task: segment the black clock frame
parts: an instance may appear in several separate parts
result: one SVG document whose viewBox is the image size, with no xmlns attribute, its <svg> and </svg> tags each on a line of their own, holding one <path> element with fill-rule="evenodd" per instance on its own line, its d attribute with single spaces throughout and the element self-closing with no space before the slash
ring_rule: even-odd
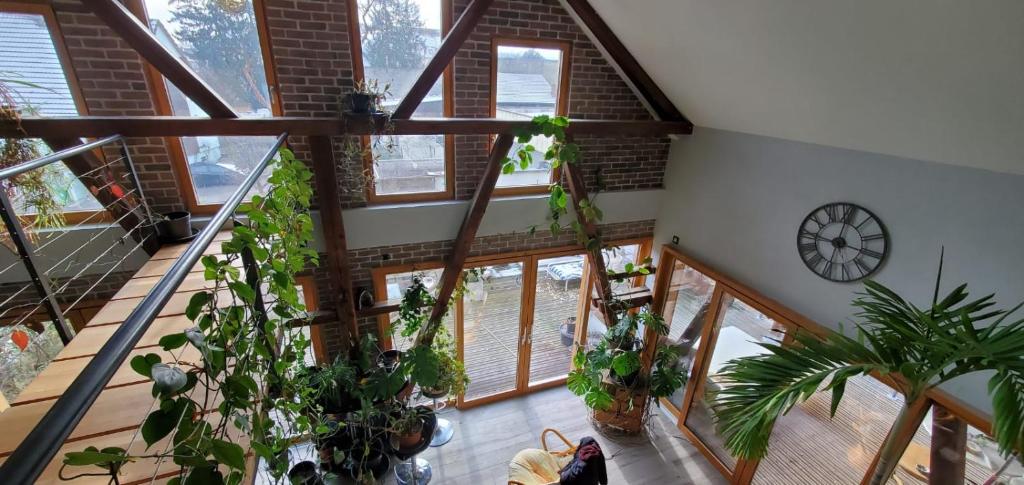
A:
<svg viewBox="0 0 1024 485">
<path fill-rule="evenodd" d="M 888 230 L 880 218 L 871 211 L 855 203 L 838 201 L 836 202 L 830 202 L 817 207 L 808 213 L 806 217 L 801 221 L 797 231 L 797 245 L 798 255 L 803 263 L 812 273 L 825 280 L 840 283 L 849 283 L 859 281 L 869 277 L 877 272 L 883 265 L 888 255 L 890 244 L 890 240 Z M 847 205 L 865 213 L 868 219 L 873 220 L 880 230 L 884 244 L 881 254 L 876 265 L 868 271 L 855 278 L 849 279 L 840 279 L 826 276 L 821 273 L 805 258 L 800 250 L 802 233 L 803 229 L 816 213 L 823 210 L 827 212 L 827 208 L 836 205 Z M 861 254 L 852 259 L 856 260 Z"/>
</svg>

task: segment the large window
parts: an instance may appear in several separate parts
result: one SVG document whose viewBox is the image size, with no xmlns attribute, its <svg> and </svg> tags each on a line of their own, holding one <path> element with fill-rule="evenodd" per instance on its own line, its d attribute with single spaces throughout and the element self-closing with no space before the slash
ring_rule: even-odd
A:
<svg viewBox="0 0 1024 485">
<path fill-rule="evenodd" d="M 388 95 L 383 108 L 391 112 L 398 106 L 439 48 L 442 39 L 450 24 L 450 0 L 359 0 L 350 3 L 351 13 L 359 21 L 353 32 L 358 38 L 352 41 L 357 78 L 377 83 L 378 89 L 388 88 Z M 368 199 L 381 202 L 450 198 L 454 194 L 452 137 L 444 135 L 414 135 L 392 136 L 388 135 L 366 139 L 374 156 L 366 161 L 374 182 L 368 188 Z M 450 69 L 438 80 L 423 99 L 412 117 L 443 117 L 452 115 Z"/>
<path fill-rule="evenodd" d="M 24 115 L 39 116 L 75 116 L 86 113 L 64 50 L 51 7 L 39 5 L 2 5 L 0 9 L 0 78 L 10 93 L 11 101 Z M 63 161 L 38 170 L 42 172 L 43 180 L 66 213 L 90 213 L 103 209 L 100 204 L 63 163 Z M 36 208 L 29 205 L 19 203 L 18 212 L 23 215 L 35 214 Z M 33 140 L 40 156 L 50 152 L 49 148 L 39 140 Z"/>
<path fill-rule="evenodd" d="M 514 120 L 529 120 L 538 115 L 567 115 L 567 109 L 570 43 L 519 39 L 494 39 L 492 47 L 491 113 L 494 118 Z M 545 137 L 536 137 L 528 144 L 534 147 L 533 162 L 528 168 L 499 176 L 497 184 L 500 193 L 519 193 L 544 192 L 552 181 L 550 165 L 543 157 L 549 143 Z M 514 154 L 520 149 L 521 145 L 516 143 L 509 153 Z"/>
<path fill-rule="evenodd" d="M 260 36 L 260 20 L 251 0 L 229 2 L 210 0 L 132 0 L 134 7 L 161 43 L 174 55 L 183 61 L 242 117 L 270 117 L 277 113 L 277 104 L 270 88 L 272 71 L 264 60 L 266 54 Z M 275 138 L 266 136 L 206 136 L 202 137 L 184 137 L 172 145 L 177 157 L 179 179 L 187 185 L 184 195 L 192 210 L 209 211 L 225 201 L 273 145 Z M 164 114 L 205 117 L 206 113 L 172 84 L 162 79 L 158 72 L 151 70 L 154 91 Z"/>
</svg>

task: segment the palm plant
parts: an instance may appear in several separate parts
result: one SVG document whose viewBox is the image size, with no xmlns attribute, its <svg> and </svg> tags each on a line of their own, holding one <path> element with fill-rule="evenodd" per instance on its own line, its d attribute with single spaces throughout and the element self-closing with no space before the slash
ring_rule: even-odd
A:
<svg viewBox="0 0 1024 485">
<path fill-rule="evenodd" d="M 969 302 L 965 283 L 939 300 L 942 265 L 941 259 L 931 308 L 919 308 L 877 282 L 867 280 L 864 290 L 852 304 L 858 308 L 855 338 L 832 332 L 822 339 L 803 331 L 794 332 L 792 345 L 762 344 L 768 353 L 732 360 L 719 375 L 726 383 L 714 398 L 713 408 L 728 449 L 739 458 L 760 459 L 766 454 L 773 425 L 780 416 L 807 399 L 820 389 L 831 392 L 831 415 L 835 415 L 849 378 L 860 375 L 892 376 L 897 390 L 906 398 L 893 429 L 904 427 L 912 418 L 911 407 L 925 396 L 926 391 L 959 376 L 982 371 L 993 371 L 988 386 L 994 409 L 993 433 L 1001 452 L 1007 454 L 1024 446 L 1024 319 L 1009 320 L 1024 303 L 1009 310 L 994 310 L 993 294 Z M 882 446 L 879 462 L 869 483 L 884 484 L 894 471 L 901 454 L 895 433 L 890 433 Z"/>
</svg>

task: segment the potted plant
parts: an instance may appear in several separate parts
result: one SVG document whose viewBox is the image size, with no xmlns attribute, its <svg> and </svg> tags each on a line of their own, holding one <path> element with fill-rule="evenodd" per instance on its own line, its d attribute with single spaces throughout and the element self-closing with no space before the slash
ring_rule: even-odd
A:
<svg viewBox="0 0 1024 485">
<path fill-rule="evenodd" d="M 674 365 L 679 353 L 670 345 L 663 343 L 661 337 L 667 335 L 668 329 L 662 317 L 651 312 L 647 307 L 636 313 L 620 311 L 618 323 L 606 332 L 592 350 L 579 349 L 574 357 L 574 367 L 567 380 L 567 385 L 573 393 L 583 398 L 586 405 L 593 410 L 606 411 L 612 409 L 615 399 L 613 395 L 616 387 L 628 390 L 632 396 L 636 390 L 648 388 L 647 399 L 657 404 L 659 398 L 671 395 L 685 383 L 685 372 Z M 649 375 L 642 375 L 642 357 L 647 346 L 635 336 L 641 327 L 654 329 L 658 335 L 652 371 Z M 626 406 L 631 410 L 634 403 L 631 399 Z"/>
<path fill-rule="evenodd" d="M 438 375 L 436 383 L 432 386 L 421 386 L 421 391 L 424 396 L 433 399 L 438 399 L 447 395 L 458 396 L 464 393 L 469 382 L 463 363 L 457 359 L 454 342 L 446 328 L 441 327 L 433 343 L 433 349 L 438 358 Z"/>
<path fill-rule="evenodd" d="M 191 214 L 187 211 L 173 211 L 162 214 L 157 223 L 157 229 L 160 239 L 166 242 L 180 241 L 185 240 L 193 236 L 193 229 L 191 223 Z"/>
<path fill-rule="evenodd" d="M 927 398 L 926 391 L 959 376 L 980 372 L 992 372 L 989 387 L 994 413 L 993 431 L 1001 453 L 1008 454 L 1024 448 L 1024 421 L 1020 418 L 1024 403 L 1024 369 L 1021 365 L 1021 350 L 1024 346 L 1024 319 L 1010 320 L 1011 316 L 1021 305 L 1009 311 L 993 309 L 993 294 L 969 302 L 965 284 L 956 288 L 944 298 L 939 298 L 942 267 L 941 260 L 931 306 L 917 307 L 878 282 L 868 280 L 853 304 L 858 310 L 854 337 L 833 332 L 820 338 L 803 330 L 790 333 L 793 345 L 761 344 L 768 352 L 760 355 L 738 358 L 727 363 L 718 374 L 719 378 L 730 384 L 716 394 L 712 402 L 719 428 L 731 453 L 741 459 L 760 459 L 767 453 L 772 429 L 777 419 L 820 389 L 832 393 L 831 413 L 835 415 L 850 377 L 872 374 L 897 376 L 896 388 L 904 397 L 904 404 L 893 426 L 894 430 L 914 428 L 912 410 Z M 886 435 L 870 484 L 885 484 L 892 475 L 904 451 L 896 445 L 901 431 Z"/>
<path fill-rule="evenodd" d="M 361 80 L 356 83 L 352 92 L 345 94 L 342 104 L 343 108 L 354 114 L 372 114 L 380 112 L 383 102 L 390 94 L 390 84 L 385 84 L 382 88 L 376 80 Z"/>
<path fill-rule="evenodd" d="M 422 442 L 425 420 L 432 416 L 433 411 L 428 408 L 419 406 L 413 407 L 403 407 L 397 409 L 391 417 L 389 425 L 389 430 L 396 441 L 398 450 L 408 450 L 413 448 Z"/>
</svg>

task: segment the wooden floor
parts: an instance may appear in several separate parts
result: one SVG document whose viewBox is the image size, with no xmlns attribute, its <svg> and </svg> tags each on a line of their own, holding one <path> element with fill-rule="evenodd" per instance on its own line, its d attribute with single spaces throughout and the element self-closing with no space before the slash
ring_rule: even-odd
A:
<svg viewBox="0 0 1024 485">
<path fill-rule="evenodd" d="M 69 437 L 62 449 L 37 483 L 61 483 L 57 474 L 64 451 L 81 451 L 87 446 L 107 447 L 114 446 L 125 448 L 136 454 L 142 451 L 144 444 L 136 435 L 139 426 L 155 402 L 148 381 L 130 369 L 128 363 L 134 355 L 153 352 L 161 355 L 165 362 L 171 358 L 156 345 L 161 336 L 182 331 L 192 325 L 183 313 L 190 295 L 206 286 L 202 276 L 202 265 L 198 264 L 185 280 L 90 409 Z M 187 244 L 163 246 L 140 270 L 97 314 L 17 398 L 9 409 L 0 414 L 0 463 L 17 447 L 85 365 L 155 284 L 159 278 L 184 251 Z M 177 471 L 173 465 L 162 472 L 154 461 L 141 461 L 126 465 L 122 470 L 121 484 L 148 483 L 155 476 L 158 484 Z M 205 254 L 218 254 L 222 241 L 230 237 L 229 231 L 218 235 Z M 102 477 L 82 477 L 71 482 L 76 484 L 107 483 Z M 179 360 L 198 359 L 198 352 L 186 350 Z M 86 469 L 73 469 L 66 472 L 79 473 Z M 163 446 L 159 442 L 152 449 Z"/>
<path fill-rule="evenodd" d="M 433 474 L 432 484 L 507 484 L 507 465 L 517 452 L 526 448 L 540 448 L 539 437 L 544 427 L 556 428 L 574 442 L 588 435 L 596 438 L 606 455 L 609 484 L 646 485 L 723 484 L 727 482 L 681 434 L 674 426 L 670 416 L 652 416 L 652 438 L 608 438 L 597 433 L 589 423 L 586 409 L 580 400 L 562 386 L 517 398 L 466 410 L 442 410 L 440 416 L 453 421 L 455 428 L 454 438 L 441 448 L 430 448 L 419 456 L 432 464 Z M 395 484 L 393 472 L 389 472 L 387 484 Z"/>
</svg>

